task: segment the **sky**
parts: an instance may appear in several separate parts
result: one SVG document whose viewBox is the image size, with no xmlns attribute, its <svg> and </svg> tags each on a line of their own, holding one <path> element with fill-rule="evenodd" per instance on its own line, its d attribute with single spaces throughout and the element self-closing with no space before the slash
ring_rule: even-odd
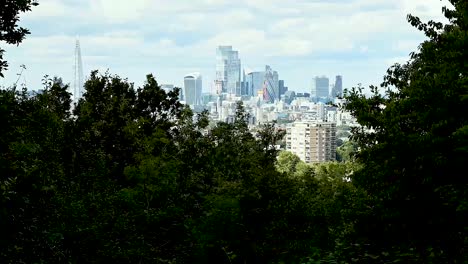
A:
<svg viewBox="0 0 468 264">
<path fill-rule="evenodd" d="M 84 73 L 87 77 L 92 70 L 107 71 L 127 79 L 137 86 L 143 85 L 146 74 L 152 73 L 160 84 L 173 84 L 182 88 L 184 75 L 194 71 L 202 73 L 204 92 L 212 92 L 212 82 L 215 76 L 215 62 L 216 47 L 220 45 L 232 45 L 239 53 L 242 65 L 247 70 L 263 70 L 268 63 L 291 90 L 305 92 L 310 91 L 313 76 L 327 75 L 333 83 L 335 75 L 342 75 L 344 88 L 362 85 L 380 84 L 388 67 L 398 62 L 405 62 L 421 42 L 425 40 L 425 36 L 406 21 L 407 14 L 418 15 L 423 21 L 434 20 L 446 22 L 441 12 L 443 6 L 451 6 L 446 0 L 214 0 L 39 0 L 39 5 L 30 12 L 21 15 L 20 25 L 29 29 L 32 33 L 18 46 L 6 46 L 5 58 L 10 65 L 4 79 L 0 79 L 0 86 L 9 86 L 16 82 L 23 63 L 26 67 L 19 81 L 32 90 L 41 89 L 44 75 L 61 77 L 67 83 L 72 82 L 75 45 L 76 37 L 80 39 Z"/>
</svg>

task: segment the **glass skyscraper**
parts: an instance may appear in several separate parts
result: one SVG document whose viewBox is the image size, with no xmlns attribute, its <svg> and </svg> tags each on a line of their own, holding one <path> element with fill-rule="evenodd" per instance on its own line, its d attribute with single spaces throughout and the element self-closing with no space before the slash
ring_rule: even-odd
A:
<svg viewBox="0 0 468 264">
<path fill-rule="evenodd" d="M 279 86 L 278 74 L 277 72 L 272 70 L 271 66 L 266 65 L 265 67 L 264 84 L 264 100 L 269 102 L 273 102 L 280 99 Z"/>
<path fill-rule="evenodd" d="M 247 95 L 253 96 L 257 96 L 258 91 L 262 91 L 263 89 L 264 80 L 265 72 L 259 71 L 255 72 L 251 72 L 246 75 L 247 91 Z"/>
<path fill-rule="evenodd" d="M 312 96 L 312 97 L 321 98 L 325 98 L 329 97 L 329 80 L 326 76 L 322 76 L 320 77 L 318 76 L 313 79 L 312 90 L 311 92 Z"/>
<path fill-rule="evenodd" d="M 288 87 L 285 86 L 284 80 L 279 80 L 279 93 L 280 97 L 285 94 L 286 91 L 288 91 Z"/>
<path fill-rule="evenodd" d="M 202 84 L 202 76 L 197 72 L 195 73 L 187 74 L 184 78 L 184 97 L 186 104 L 192 106 L 199 105 L 201 104 Z"/>
<path fill-rule="evenodd" d="M 341 75 L 337 75 L 335 81 L 335 83 L 333 87 L 332 93 L 332 97 L 342 96 L 343 90 L 342 80 L 342 76 Z"/>
<path fill-rule="evenodd" d="M 231 46 L 219 46 L 216 51 L 216 81 L 222 82 L 222 93 L 228 93 L 237 95 L 241 95 L 241 62 L 238 55 L 238 51 L 234 51 Z"/>
</svg>

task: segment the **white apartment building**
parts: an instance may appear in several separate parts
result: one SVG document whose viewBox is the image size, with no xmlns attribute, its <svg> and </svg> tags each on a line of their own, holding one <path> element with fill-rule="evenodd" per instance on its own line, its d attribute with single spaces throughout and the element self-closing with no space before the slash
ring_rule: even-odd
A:
<svg viewBox="0 0 468 264">
<path fill-rule="evenodd" d="M 332 122 L 303 121 L 290 124 L 286 129 L 286 150 L 295 154 L 303 161 L 307 163 L 318 163 L 330 161 L 334 161 L 336 158 L 336 124 Z"/>
<path fill-rule="evenodd" d="M 332 122 L 336 122 L 337 126 L 347 125 L 349 126 L 353 126 L 357 124 L 356 119 L 357 118 L 354 118 L 350 112 L 342 110 L 339 110 L 335 111 L 329 111 L 326 113 L 327 121 Z"/>
</svg>

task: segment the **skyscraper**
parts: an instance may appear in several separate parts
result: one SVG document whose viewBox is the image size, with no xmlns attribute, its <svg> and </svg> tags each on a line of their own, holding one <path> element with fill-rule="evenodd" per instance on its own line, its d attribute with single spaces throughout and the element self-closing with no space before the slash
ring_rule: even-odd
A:
<svg viewBox="0 0 468 264">
<path fill-rule="evenodd" d="M 223 92 L 223 83 L 225 82 L 218 80 L 214 80 L 214 86 L 216 94 L 219 95 Z"/>
<path fill-rule="evenodd" d="M 216 51 L 216 81 L 222 81 L 222 92 L 238 95 L 242 94 L 241 93 L 241 62 L 238 56 L 238 51 L 234 51 L 231 46 L 219 46 Z"/>
<path fill-rule="evenodd" d="M 83 68 L 81 54 L 80 43 L 78 39 L 76 39 L 75 49 L 74 60 L 74 74 L 73 87 L 71 92 L 72 94 L 72 98 L 73 102 L 77 103 L 80 98 L 82 97 L 84 88 L 83 72 Z"/>
<path fill-rule="evenodd" d="M 279 94 L 280 96 L 285 94 L 285 93 L 288 89 L 288 87 L 284 86 L 284 80 L 279 80 Z"/>
<path fill-rule="evenodd" d="M 241 88 L 241 95 L 244 96 L 250 96 L 252 95 L 250 91 L 248 80 L 248 74 L 247 76 L 244 68 L 242 75 Z"/>
<path fill-rule="evenodd" d="M 329 79 L 325 76 L 318 76 L 314 78 L 312 84 L 311 96 L 317 98 L 327 98 L 329 95 Z"/>
<path fill-rule="evenodd" d="M 184 78 L 184 97 L 186 104 L 192 106 L 199 105 L 201 104 L 202 84 L 202 76 L 197 72 L 189 74 L 187 74 Z"/>
<path fill-rule="evenodd" d="M 247 91 L 248 95 L 252 96 L 256 96 L 258 91 L 262 90 L 263 88 L 265 72 L 261 71 L 256 71 L 258 72 L 251 72 L 246 75 Z"/>
<path fill-rule="evenodd" d="M 279 88 L 278 72 L 272 70 L 272 68 L 268 65 L 265 66 L 264 89 L 263 93 L 264 95 L 264 100 L 269 102 L 273 102 L 280 99 Z"/>
<path fill-rule="evenodd" d="M 335 97 L 342 96 L 343 92 L 342 80 L 342 76 L 341 75 L 337 75 L 335 81 L 335 83 L 333 87 L 332 93 L 332 97 Z"/>
<path fill-rule="evenodd" d="M 173 84 L 162 84 L 161 83 L 160 88 L 163 90 L 167 93 L 171 92 L 175 87 Z"/>
</svg>

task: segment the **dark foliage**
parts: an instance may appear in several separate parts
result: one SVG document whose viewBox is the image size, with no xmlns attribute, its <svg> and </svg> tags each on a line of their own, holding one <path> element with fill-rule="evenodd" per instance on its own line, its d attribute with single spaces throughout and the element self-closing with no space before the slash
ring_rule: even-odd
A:
<svg viewBox="0 0 468 264">
<path fill-rule="evenodd" d="M 372 130 L 354 129 L 353 138 L 361 149 L 357 157 L 359 162 L 365 165 L 363 170 L 356 174 L 353 179 L 357 185 L 364 188 L 373 199 L 374 209 L 372 214 L 362 222 L 361 236 L 370 244 L 369 250 L 378 255 L 377 262 L 387 259 L 399 259 L 403 262 L 438 263 L 467 263 L 467 216 L 468 180 L 464 166 L 468 160 L 467 130 L 468 126 L 467 114 L 468 109 L 467 98 L 468 90 L 467 67 L 468 23 L 468 5 L 466 1 L 453 1 L 454 11 L 444 8 L 443 12 L 450 21 L 447 25 L 431 21 L 427 23 L 422 22 L 416 17 L 409 15 L 408 19 L 411 24 L 426 34 L 429 39 L 421 44 L 418 51 L 411 54 L 411 60 L 403 65 L 397 64 L 389 69 L 382 87 L 387 89 L 386 94 L 382 96 L 377 87 L 371 87 L 373 95 L 367 98 L 363 96 L 361 88 L 351 90 L 347 97 L 348 101 L 347 107 L 364 127 Z"/>
<path fill-rule="evenodd" d="M 220 123 L 209 130 L 207 112 L 194 117 L 191 111 L 178 103 L 178 91 L 165 93 L 150 74 L 143 88 L 134 89 L 133 85 L 117 76 L 93 72 L 86 84 L 86 92 L 70 114 L 71 101 L 66 86 L 58 79 L 46 80 L 44 94 L 28 96 L 26 91 L 0 90 L 1 149 L 0 166 L 2 199 L 1 224 L 2 231 L 0 257 L 2 262 L 31 263 L 51 262 L 102 263 L 269 263 L 283 261 L 294 263 L 307 258 L 319 259 L 334 249 L 335 241 L 350 229 L 343 228 L 342 209 L 328 210 L 324 205 L 336 198 L 348 200 L 355 194 L 345 192 L 334 194 L 338 189 L 351 190 L 353 186 L 341 180 L 345 171 L 337 173 L 335 183 L 320 183 L 313 176 L 313 169 L 299 168 L 293 172 L 281 173 L 275 168 L 277 152 L 273 147 L 283 134 L 272 125 L 267 125 L 256 135 L 250 133 L 247 124 L 248 116 L 239 103 L 234 124 Z"/>
</svg>

